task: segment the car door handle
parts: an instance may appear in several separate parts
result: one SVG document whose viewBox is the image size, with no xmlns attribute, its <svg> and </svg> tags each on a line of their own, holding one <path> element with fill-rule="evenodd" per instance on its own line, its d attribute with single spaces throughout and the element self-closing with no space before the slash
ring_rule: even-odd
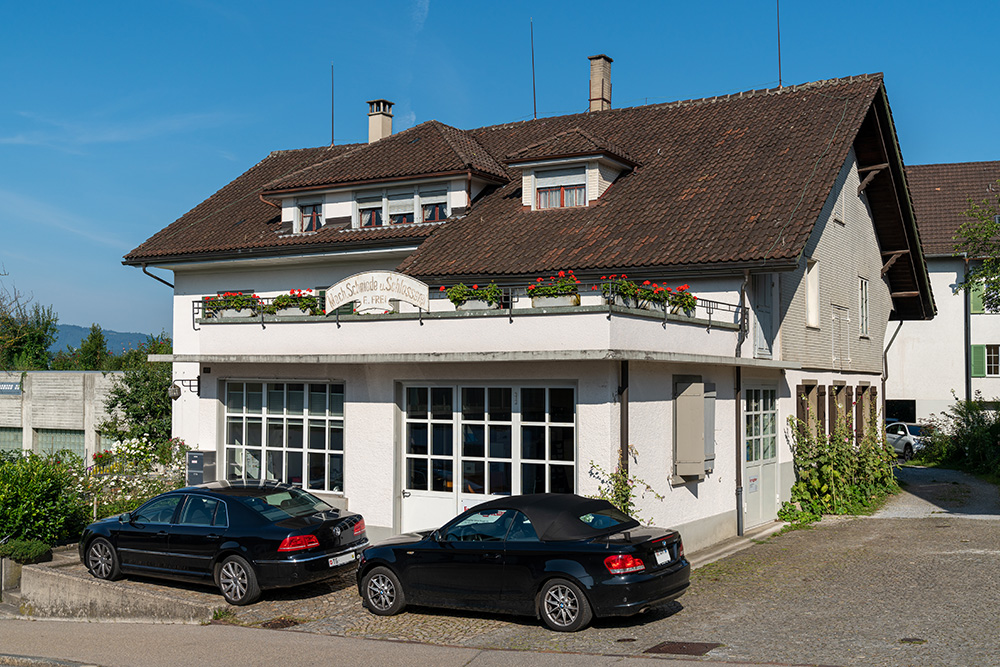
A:
<svg viewBox="0 0 1000 667">
<path fill-rule="evenodd" d="M 168 532 L 164 530 L 162 530 L 157 533 L 158 538 L 159 537 L 163 537 L 168 536 Z"/>
<path fill-rule="evenodd" d="M 211 539 L 216 539 L 220 537 L 220 535 L 218 534 L 213 533 L 211 534 L 206 535 L 206 538 Z"/>
<path fill-rule="evenodd" d="M 502 556 L 498 553 L 486 553 L 482 555 L 482 560 L 499 560 Z"/>
</svg>

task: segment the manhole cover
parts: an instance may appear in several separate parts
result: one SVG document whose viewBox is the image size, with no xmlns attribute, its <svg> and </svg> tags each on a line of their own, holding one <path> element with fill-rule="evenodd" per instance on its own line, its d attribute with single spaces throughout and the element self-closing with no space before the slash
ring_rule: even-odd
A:
<svg viewBox="0 0 1000 667">
<path fill-rule="evenodd" d="M 664 654 L 698 656 L 703 656 L 712 650 L 722 646 L 722 643 L 682 642 L 664 642 L 648 649 L 644 653 Z"/>
<path fill-rule="evenodd" d="M 272 619 L 261 623 L 260 627 L 267 629 L 283 629 L 299 625 L 299 622 L 292 619 L 279 617 L 279 618 Z"/>
<path fill-rule="evenodd" d="M 903 638 L 899 640 L 900 643 L 909 644 L 925 644 L 926 640 L 919 638 Z"/>
</svg>

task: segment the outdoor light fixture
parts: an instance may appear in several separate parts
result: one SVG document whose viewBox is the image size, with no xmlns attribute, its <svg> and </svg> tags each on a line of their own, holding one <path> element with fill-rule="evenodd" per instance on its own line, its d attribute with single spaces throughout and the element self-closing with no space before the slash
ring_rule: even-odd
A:
<svg viewBox="0 0 1000 667">
<path fill-rule="evenodd" d="M 173 400 L 177 400 L 181 395 L 181 390 L 180 386 L 175 383 L 170 385 L 168 389 L 168 394 L 169 398 Z"/>
<path fill-rule="evenodd" d="M 182 387 L 200 396 L 200 376 L 193 379 L 174 379 L 168 390 L 168 396 L 173 400 L 177 400 L 181 395 L 182 391 Z"/>
</svg>

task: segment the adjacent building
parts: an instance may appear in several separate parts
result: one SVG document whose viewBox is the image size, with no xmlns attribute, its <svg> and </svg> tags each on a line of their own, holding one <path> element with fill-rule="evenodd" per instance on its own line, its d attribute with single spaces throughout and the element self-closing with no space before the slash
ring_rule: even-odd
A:
<svg viewBox="0 0 1000 667">
<path fill-rule="evenodd" d="M 174 274 L 174 354 L 170 355 L 178 391 L 173 433 L 215 460 L 218 477 L 289 481 L 364 514 L 373 534 L 431 528 L 492 495 L 543 492 L 596 493 L 601 470 L 612 471 L 623 452 L 630 471 L 657 490 L 638 501 L 642 518 L 681 529 L 690 549 L 704 546 L 773 520 L 794 479 L 786 420 L 798 416 L 824 426 L 849 415 L 859 430 L 880 404 L 884 336 L 888 320 L 928 320 L 935 312 L 882 75 L 866 75 L 713 98 L 621 109 L 610 108 L 610 57 L 592 56 L 590 112 L 465 130 L 430 120 L 394 135 L 390 101 L 369 101 L 370 142 L 275 152 L 125 256 L 125 264 Z M 253 295 L 266 302 L 297 289 L 322 294 L 323 314 L 217 313 L 211 301 L 226 292 Z M 699 299 L 688 313 L 605 299 L 600 285 L 625 279 L 688 290 Z M 482 286 L 493 281 L 504 290 L 501 309 L 457 309 L 441 290 L 459 283 Z M 528 286 L 561 273 L 579 280 L 579 299 L 553 306 L 531 298 Z"/>
<path fill-rule="evenodd" d="M 990 401 L 1000 395 L 1000 314 L 986 311 L 979 293 L 958 288 L 964 283 L 973 258 L 956 253 L 956 235 L 962 223 L 971 220 L 965 214 L 973 203 L 996 203 L 1000 186 L 1000 161 L 908 166 L 907 173 L 923 249 L 939 312 L 933 321 L 896 322 L 890 329 L 887 353 L 886 416 L 910 422 L 926 420 L 948 410 L 956 400 L 969 400 L 979 394 Z"/>
</svg>

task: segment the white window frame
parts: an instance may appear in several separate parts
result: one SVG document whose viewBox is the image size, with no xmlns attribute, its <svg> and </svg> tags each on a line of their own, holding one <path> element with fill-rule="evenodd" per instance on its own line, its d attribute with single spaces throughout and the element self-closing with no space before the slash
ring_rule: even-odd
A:
<svg viewBox="0 0 1000 667">
<path fill-rule="evenodd" d="M 776 386 L 749 386 L 744 388 L 744 439 L 745 445 L 744 464 L 752 465 L 770 462 L 777 458 L 778 436 L 779 395 Z"/>
<path fill-rule="evenodd" d="M 859 332 L 861 337 L 865 338 L 869 336 L 869 310 L 870 306 L 869 293 L 869 281 L 865 278 L 859 276 Z"/>
<path fill-rule="evenodd" d="M 429 186 L 415 186 L 403 188 L 383 188 L 375 190 L 366 190 L 355 193 L 353 200 L 352 227 L 358 229 L 397 226 L 401 224 L 414 224 L 423 222 L 423 206 L 428 205 L 444 205 L 445 218 L 432 222 L 440 222 L 451 214 L 448 183 Z M 373 227 L 363 227 L 362 222 L 362 211 L 379 209 L 381 217 L 381 224 Z M 412 214 L 413 222 L 392 224 L 391 216 L 405 213 Z"/>
<path fill-rule="evenodd" d="M 313 492 L 343 494 L 345 481 L 345 405 L 346 387 L 344 382 L 324 380 L 301 380 L 295 379 L 267 380 L 251 378 L 226 380 L 223 390 L 223 426 L 221 447 L 223 460 L 221 475 L 223 479 L 268 479 L 266 472 L 269 452 L 281 452 L 281 473 L 279 481 Z M 313 485 L 309 479 L 310 454 L 323 456 L 323 487 Z M 289 411 L 288 398 L 288 385 L 303 385 L 302 412 Z M 325 386 L 325 406 L 323 412 L 310 410 L 310 393 L 313 386 Z M 302 454 L 300 482 L 290 481 L 288 459 L 289 454 Z M 247 400 L 247 385 L 261 385 L 261 406 L 259 411 L 254 411 Z M 282 408 L 280 412 L 269 409 L 269 387 L 282 386 Z M 269 425 L 280 422 L 282 435 L 280 447 L 268 446 Z M 301 424 L 301 447 L 288 447 L 289 423 L 293 425 Z M 230 409 L 230 388 L 242 384 L 242 409 Z M 248 443 L 248 423 L 260 422 L 260 444 L 255 446 Z M 310 447 L 310 437 L 312 428 L 323 428 L 324 448 Z M 331 462 L 339 458 L 341 476 L 339 488 L 330 484 Z M 257 474 L 252 475 L 246 457 L 247 450 L 259 451 L 260 455 L 256 462 Z M 335 402 L 330 394 L 340 395 L 340 413 L 330 409 Z M 242 469 L 238 476 L 230 476 L 230 462 Z M 340 443 L 331 442 L 331 434 L 339 426 Z M 232 428 L 239 421 L 240 434 L 234 433 Z M 238 435 L 242 437 L 242 442 L 234 442 Z"/>
<path fill-rule="evenodd" d="M 323 201 L 303 201 L 297 203 L 295 211 L 296 219 L 295 224 L 297 233 L 314 233 L 322 229 L 325 224 L 325 214 Z M 315 229 L 306 229 L 304 210 L 307 208 L 316 208 L 318 215 L 317 225 Z"/>
<path fill-rule="evenodd" d="M 985 345 L 985 375 L 988 377 L 995 377 L 1000 376 L 1000 345 L 995 344 L 993 345 Z"/>
<path fill-rule="evenodd" d="M 818 261 L 809 258 L 806 263 L 805 298 L 806 326 L 810 328 L 820 328 L 821 319 L 820 318 L 819 270 Z"/>
<path fill-rule="evenodd" d="M 533 191 L 532 210 L 550 210 L 556 208 L 569 208 L 564 203 L 564 194 L 560 194 L 560 206 L 540 207 L 540 191 L 558 187 L 563 188 L 570 187 L 574 188 L 583 187 L 583 204 L 574 206 L 573 208 L 585 207 L 589 205 L 590 198 L 588 190 L 588 168 L 586 164 L 548 169 L 535 169 L 532 174 L 532 186 Z"/>
</svg>

